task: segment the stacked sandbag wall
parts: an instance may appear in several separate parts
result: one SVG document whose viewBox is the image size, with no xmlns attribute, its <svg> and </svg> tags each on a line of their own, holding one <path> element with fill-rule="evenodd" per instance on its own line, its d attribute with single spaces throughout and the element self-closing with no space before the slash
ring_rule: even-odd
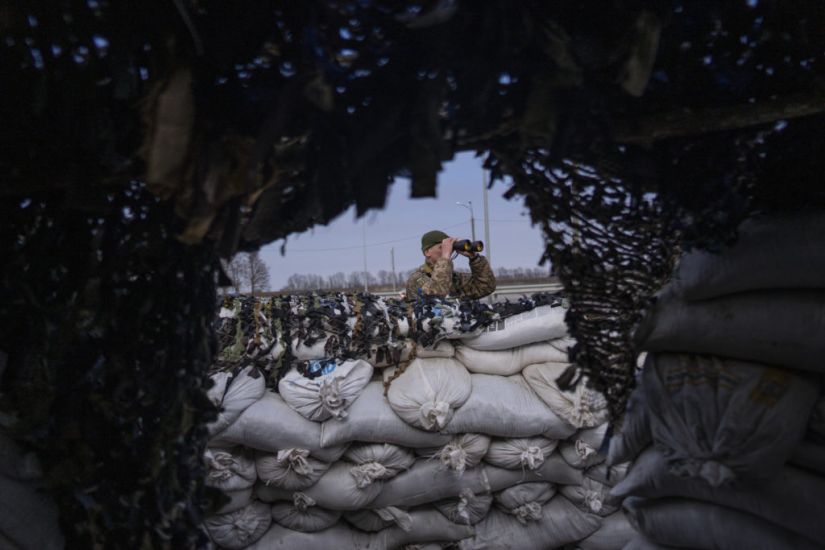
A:
<svg viewBox="0 0 825 550">
<path fill-rule="evenodd" d="M 608 463 L 635 460 L 625 479 L 610 490 L 613 497 L 625 498 L 625 510 L 639 533 L 625 548 L 813 549 L 825 547 L 825 401 L 821 390 L 825 368 L 825 215 L 811 214 L 792 217 L 758 217 L 743 223 L 736 243 L 718 253 L 696 252 L 686 254 L 637 334 L 647 357 L 621 429 L 611 442 Z"/>
<path fill-rule="evenodd" d="M 569 340 L 561 304 L 544 305 L 512 315 L 501 315 L 483 327 L 443 315 L 451 308 L 447 299 L 436 315 L 408 323 L 423 331 L 438 327 L 438 337 L 428 343 L 403 342 L 408 360 L 382 369 L 383 361 L 322 356 L 326 346 L 304 346 L 304 361 L 293 364 L 274 388 L 265 388 L 264 376 L 255 376 L 254 369 L 239 370 L 228 384 L 213 387 L 213 400 L 222 396 L 224 410 L 205 457 L 213 472 L 208 482 L 231 497 L 225 508 L 206 522 L 206 530 L 220 548 L 354 548 L 443 547 L 449 543 L 468 550 L 486 548 L 553 548 L 570 545 L 592 550 L 621 549 L 634 533 L 618 499 L 609 490 L 624 478 L 629 464 L 606 465 L 600 450 L 607 428 L 607 405 L 603 397 L 582 385 L 573 391 L 560 391 L 554 379 L 567 368 Z"/>
</svg>

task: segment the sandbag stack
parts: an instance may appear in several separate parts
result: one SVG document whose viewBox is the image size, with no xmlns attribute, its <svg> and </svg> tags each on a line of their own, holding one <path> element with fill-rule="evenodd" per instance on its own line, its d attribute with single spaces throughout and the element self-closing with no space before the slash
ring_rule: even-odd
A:
<svg viewBox="0 0 825 550">
<path fill-rule="evenodd" d="M 408 325 L 438 334 L 427 346 L 416 342 L 395 343 L 408 350 L 407 359 L 382 369 L 383 361 L 362 357 L 313 357 L 314 366 L 298 362 L 280 379 L 277 392 L 270 388 L 213 437 L 207 457 L 215 471 L 211 485 L 236 492 L 231 503 L 205 525 L 215 543 L 225 548 L 402 548 L 410 544 L 433 549 L 456 543 L 462 548 L 547 548 L 574 545 L 593 550 L 620 549 L 634 533 L 610 488 L 624 477 L 628 464 L 608 466 L 599 451 L 606 432 L 607 404 L 601 395 L 585 388 L 562 392 L 554 379 L 568 367 L 567 349 L 571 344 L 564 323 L 565 309 L 558 302 L 495 318 L 492 323 L 476 324 L 468 314 L 408 320 Z M 459 311 L 447 299 L 440 311 Z M 249 464 L 256 469 L 250 494 L 249 476 Z M 341 326 L 360 326 L 341 319 Z"/>
<path fill-rule="evenodd" d="M 822 548 L 825 544 L 825 435 L 822 423 L 825 406 L 821 389 L 825 357 L 825 216 L 812 214 L 793 218 L 765 217 L 752 219 L 741 225 L 738 242 L 718 254 L 694 252 L 684 256 L 671 282 L 663 291 L 638 332 L 641 348 L 648 352 L 638 386 L 630 400 L 622 429 L 611 441 L 608 463 L 635 460 L 625 479 L 610 490 L 612 497 L 626 498 L 623 506 L 639 533 L 625 548 Z"/>
</svg>

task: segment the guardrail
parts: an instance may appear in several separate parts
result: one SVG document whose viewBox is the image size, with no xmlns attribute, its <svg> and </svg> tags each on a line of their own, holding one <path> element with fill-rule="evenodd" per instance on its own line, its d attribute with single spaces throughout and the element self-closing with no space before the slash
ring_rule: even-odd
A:
<svg viewBox="0 0 825 550">
<path fill-rule="evenodd" d="M 559 292 L 564 287 L 559 283 L 555 282 L 553 283 L 502 285 L 498 286 L 496 290 L 491 296 L 493 301 L 499 301 L 507 297 L 512 297 L 529 296 L 532 294 L 542 292 Z M 375 295 L 387 297 L 398 296 L 400 292 L 386 291 L 373 292 Z"/>
</svg>

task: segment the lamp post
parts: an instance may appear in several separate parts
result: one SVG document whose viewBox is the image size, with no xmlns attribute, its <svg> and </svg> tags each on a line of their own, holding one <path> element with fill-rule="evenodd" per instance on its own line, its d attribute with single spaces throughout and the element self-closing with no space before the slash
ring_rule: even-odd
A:
<svg viewBox="0 0 825 550">
<path fill-rule="evenodd" d="M 476 241 L 474 217 L 472 205 L 472 201 L 468 201 L 466 205 L 464 202 L 457 201 L 456 204 L 463 207 L 467 208 L 470 212 L 471 229 L 472 237 L 472 241 Z"/>
</svg>

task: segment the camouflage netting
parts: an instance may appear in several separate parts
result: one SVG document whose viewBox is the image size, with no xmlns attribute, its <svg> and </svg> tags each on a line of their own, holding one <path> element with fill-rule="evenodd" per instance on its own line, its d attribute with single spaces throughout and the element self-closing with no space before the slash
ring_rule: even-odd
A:
<svg viewBox="0 0 825 550">
<path fill-rule="evenodd" d="M 631 1 L 546 2 L 391 0 L 289 2 L 184 0 L 131 3 L 92 0 L 49 3 L 10 2 L 0 8 L 0 193 L 1 199 L 0 348 L 7 356 L 1 380 L 3 419 L 18 439 L 39 450 L 61 510 L 64 531 L 75 546 L 197 546 L 202 506 L 197 458 L 206 441 L 200 426 L 210 416 L 198 390 L 213 358 L 210 340 L 218 257 L 257 247 L 330 220 L 354 204 L 359 214 L 382 206 L 393 177 L 410 177 L 413 196 L 434 196 L 440 164 L 460 151 L 477 150 L 496 177 L 510 176 L 508 197 L 522 197 L 547 238 L 546 252 L 569 292 L 578 366 L 610 396 L 614 417 L 620 414 L 633 379 L 630 333 L 651 292 L 663 282 L 680 247 L 713 247 L 735 236 L 733 229 L 742 218 L 769 209 L 824 208 L 825 138 L 823 67 L 825 8 L 819 0 L 739 2 Z"/>
</svg>

